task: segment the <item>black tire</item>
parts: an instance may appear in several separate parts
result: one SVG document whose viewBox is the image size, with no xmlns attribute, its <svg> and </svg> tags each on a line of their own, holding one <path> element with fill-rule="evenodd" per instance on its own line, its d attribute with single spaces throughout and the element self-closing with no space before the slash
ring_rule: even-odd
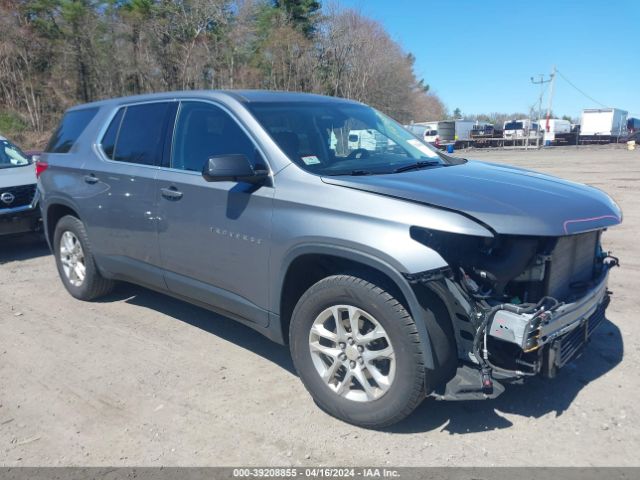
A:
<svg viewBox="0 0 640 480">
<path fill-rule="evenodd" d="M 80 300 L 89 301 L 100 297 L 110 293 L 114 286 L 114 282 L 103 277 L 96 266 L 84 225 L 78 218 L 68 215 L 61 218 L 56 225 L 53 238 L 54 254 L 59 275 L 67 291 L 74 297 Z M 84 254 L 85 273 L 85 277 L 80 285 L 73 285 L 65 273 L 63 267 L 61 259 L 61 236 L 68 231 L 73 233 L 80 243 Z"/>
<path fill-rule="evenodd" d="M 425 370 L 422 350 L 417 329 L 413 319 L 403 305 L 388 291 L 378 285 L 353 275 L 334 275 L 317 282 L 302 295 L 293 312 L 290 328 L 290 348 L 295 367 L 303 383 L 317 404 L 329 414 L 349 423 L 368 428 L 382 428 L 398 422 L 410 414 L 425 398 Z M 309 346 L 309 334 L 314 321 L 319 314 L 329 307 L 342 304 L 354 306 L 372 315 L 385 330 L 393 348 L 396 362 L 395 377 L 388 390 L 380 397 L 366 402 L 347 399 L 334 392 L 321 378 L 313 363 Z"/>
</svg>

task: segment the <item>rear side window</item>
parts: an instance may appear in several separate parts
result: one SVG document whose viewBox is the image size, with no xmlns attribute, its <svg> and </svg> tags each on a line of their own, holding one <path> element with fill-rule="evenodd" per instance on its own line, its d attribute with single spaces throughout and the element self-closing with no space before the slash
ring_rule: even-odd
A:
<svg viewBox="0 0 640 480">
<path fill-rule="evenodd" d="M 156 165 L 160 163 L 160 157 L 164 141 L 163 134 L 166 127 L 166 123 L 171 106 L 169 102 L 163 102 L 129 106 L 122 108 L 116 115 L 110 124 L 101 142 L 105 153 L 111 160 L 146 165 Z"/>
<path fill-rule="evenodd" d="M 121 108 L 113 119 L 108 128 L 102 140 L 102 147 L 104 152 L 108 158 L 113 159 L 113 155 L 123 117 L 124 116 L 125 108 Z"/>
<path fill-rule="evenodd" d="M 98 111 L 97 107 L 93 108 L 89 108 L 67 112 L 64 116 L 58 128 L 53 135 L 48 144 L 45 151 L 49 153 L 68 153 L 75 143 L 86 127 L 95 116 Z"/>
</svg>

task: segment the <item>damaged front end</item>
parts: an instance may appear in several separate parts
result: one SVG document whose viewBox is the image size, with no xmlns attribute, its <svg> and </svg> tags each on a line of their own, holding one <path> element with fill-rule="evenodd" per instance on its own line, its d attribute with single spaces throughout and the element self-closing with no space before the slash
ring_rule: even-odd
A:
<svg viewBox="0 0 640 480">
<path fill-rule="evenodd" d="M 611 292 L 607 289 L 608 271 L 619 264 L 618 259 L 603 251 L 600 242 L 603 229 L 557 237 L 498 235 L 492 238 L 482 238 L 449 233 L 415 227 L 410 230 L 412 238 L 436 251 L 447 261 L 449 269 L 408 276 L 410 282 L 427 286 L 445 302 L 452 323 L 460 365 L 454 378 L 433 393 L 436 398 L 453 400 L 495 397 L 505 389 L 498 381 L 512 381 L 539 374 L 549 377 L 579 354 L 593 332 L 604 319 Z"/>
</svg>

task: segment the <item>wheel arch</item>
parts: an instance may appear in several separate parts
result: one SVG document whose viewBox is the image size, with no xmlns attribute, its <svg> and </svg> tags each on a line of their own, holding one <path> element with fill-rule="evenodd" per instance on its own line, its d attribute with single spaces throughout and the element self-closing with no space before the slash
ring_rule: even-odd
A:
<svg viewBox="0 0 640 480">
<path fill-rule="evenodd" d="M 43 216 L 45 236 L 51 250 L 53 251 L 53 235 L 58 221 L 63 217 L 67 215 L 71 215 L 81 220 L 80 216 L 77 209 L 66 202 L 57 200 L 53 202 L 47 203 L 46 209 L 43 209 Z"/>
<path fill-rule="evenodd" d="M 366 276 L 366 280 L 382 280 L 382 286 L 390 291 L 407 309 L 414 319 L 419 333 L 426 368 L 434 368 L 433 352 L 423 309 L 420 304 L 412 287 L 400 271 L 382 260 L 371 255 L 347 248 L 324 245 L 305 245 L 294 250 L 286 257 L 277 283 L 278 288 L 274 293 L 274 310 L 279 316 L 281 337 L 285 343 L 288 342 L 289 326 L 294 307 L 301 296 L 311 285 L 328 276 L 343 273 L 355 273 Z"/>
</svg>

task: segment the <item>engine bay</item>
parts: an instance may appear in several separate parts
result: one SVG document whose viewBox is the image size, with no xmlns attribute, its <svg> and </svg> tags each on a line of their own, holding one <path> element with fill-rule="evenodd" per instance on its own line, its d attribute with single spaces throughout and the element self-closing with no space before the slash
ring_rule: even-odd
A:
<svg viewBox="0 0 640 480">
<path fill-rule="evenodd" d="M 575 357 L 594 329 L 603 320 L 610 293 L 606 286 L 607 270 L 619 264 L 618 259 L 601 249 L 602 230 L 558 237 L 504 236 L 481 238 L 415 228 L 411 232 L 413 238 L 440 253 L 450 267 L 438 277 L 454 300 L 450 306 L 460 360 L 474 364 L 480 369 L 482 389 L 485 394 L 493 392 L 493 379 L 510 380 L 541 374 L 552 377 L 558 369 Z"/>
</svg>

